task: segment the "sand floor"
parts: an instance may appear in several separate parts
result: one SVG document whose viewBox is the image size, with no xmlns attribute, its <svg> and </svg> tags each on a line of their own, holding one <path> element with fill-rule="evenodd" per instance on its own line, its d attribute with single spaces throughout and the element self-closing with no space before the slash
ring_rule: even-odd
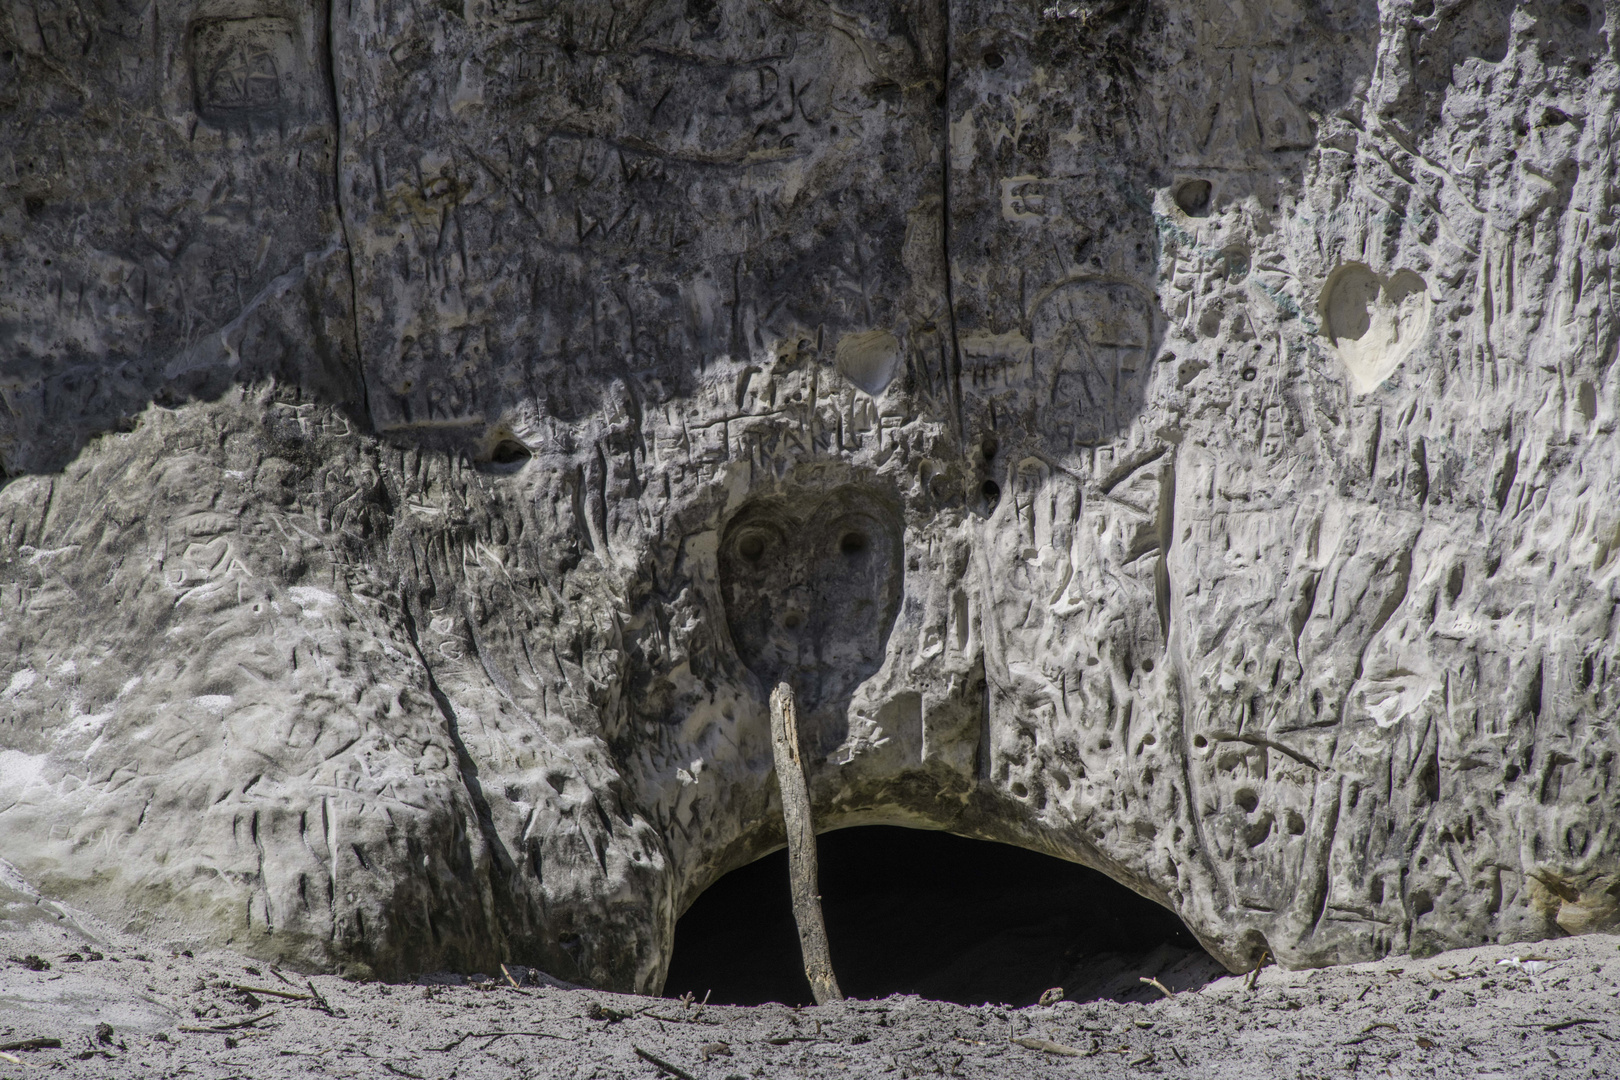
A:
<svg viewBox="0 0 1620 1080">
<path fill-rule="evenodd" d="M 905 996 L 816 1007 L 730 1007 L 535 985 L 525 969 L 515 970 L 522 987 L 502 978 L 451 985 L 357 983 L 323 975 L 310 978 L 227 953 L 186 955 L 119 932 L 27 890 L 0 885 L 0 1048 L 0 1076 L 254 1078 L 582 1078 L 1010 1077 L 1468 1077 L 1472 1079 L 1620 1077 L 1620 937 L 1600 935 L 1300 972 L 1263 968 L 1256 978 L 1224 977 L 1183 989 L 1167 971 L 1170 996 L 1143 1002 L 1092 1001 L 1017 1008 L 990 1004 L 972 1007 Z"/>
</svg>

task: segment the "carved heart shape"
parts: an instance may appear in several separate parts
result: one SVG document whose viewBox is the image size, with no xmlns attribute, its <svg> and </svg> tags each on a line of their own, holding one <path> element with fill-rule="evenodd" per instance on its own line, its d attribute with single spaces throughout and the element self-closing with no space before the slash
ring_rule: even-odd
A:
<svg viewBox="0 0 1620 1080">
<path fill-rule="evenodd" d="M 727 620 L 738 656 L 768 688 L 783 678 L 793 683 L 805 708 L 842 699 L 881 667 L 901 593 L 903 556 L 897 515 L 878 495 L 859 489 L 845 488 L 824 496 L 819 493 L 757 500 L 744 507 L 727 525 L 719 548 L 720 574 Z"/>
<path fill-rule="evenodd" d="M 182 554 L 184 561 L 205 572 L 215 570 L 230 551 L 230 541 L 223 536 L 205 543 L 191 543 Z"/>
<path fill-rule="evenodd" d="M 1425 281 L 1413 271 L 1401 270 L 1386 278 L 1360 263 L 1347 263 L 1334 270 L 1323 289 L 1320 306 L 1324 330 L 1347 370 L 1354 394 L 1361 395 L 1373 389 L 1393 373 L 1427 331 L 1432 306 Z"/>
<path fill-rule="evenodd" d="M 835 355 L 837 368 L 849 381 L 871 396 L 880 395 L 895 378 L 903 364 L 900 345 L 894 335 L 884 329 L 846 335 L 838 342 Z"/>
</svg>

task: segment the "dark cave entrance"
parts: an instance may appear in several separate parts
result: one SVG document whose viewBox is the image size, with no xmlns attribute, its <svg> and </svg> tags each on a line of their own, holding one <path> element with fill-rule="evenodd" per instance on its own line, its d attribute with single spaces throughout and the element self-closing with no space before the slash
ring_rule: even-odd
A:
<svg viewBox="0 0 1620 1080">
<path fill-rule="evenodd" d="M 837 830 L 818 837 L 820 884 L 834 967 L 846 997 L 869 999 L 902 992 L 967 1004 L 1031 1004 L 1048 988 L 1062 986 L 1070 1000 L 1152 1000 L 1159 992 L 1140 978 L 1155 977 L 1177 992 L 1225 974 L 1174 914 L 1094 870 L 1019 848 L 928 831 L 875 826 Z M 721 1004 L 812 1004 L 791 910 L 786 851 L 779 851 L 728 874 L 703 893 L 678 923 L 665 995 L 692 994 Z"/>
</svg>

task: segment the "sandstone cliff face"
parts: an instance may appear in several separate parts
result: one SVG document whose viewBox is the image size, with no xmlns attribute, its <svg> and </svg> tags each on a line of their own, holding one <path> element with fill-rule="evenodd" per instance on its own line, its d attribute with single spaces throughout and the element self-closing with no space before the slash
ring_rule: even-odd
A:
<svg viewBox="0 0 1620 1080">
<path fill-rule="evenodd" d="M 764 701 L 775 679 L 798 688 L 819 825 L 908 824 L 1016 843 L 1095 866 L 1174 910 L 1227 963 L 1321 964 L 1613 926 L 1620 892 L 1615 780 L 1620 520 L 1613 286 L 1617 64 L 1609 11 L 1584 3 L 1404 0 L 817 3 L 806 0 L 358 0 L 353 5 L 11 1 L 0 21 L 0 734 L 0 855 L 42 888 L 141 928 L 315 967 L 385 974 L 515 960 L 606 987 L 657 990 L 679 912 L 716 877 L 782 843 Z"/>
</svg>

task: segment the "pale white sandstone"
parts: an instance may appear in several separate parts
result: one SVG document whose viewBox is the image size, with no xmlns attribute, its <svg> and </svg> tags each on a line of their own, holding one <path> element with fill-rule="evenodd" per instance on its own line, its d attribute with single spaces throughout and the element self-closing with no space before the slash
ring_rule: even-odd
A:
<svg viewBox="0 0 1620 1080">
<path fill-rule="evenodd" d="M 319 968 L 390 974 L 516 961 L 598 986 L 657 991 L 679 912 L 720 874 L 782 844 L 764 695 L 776 678 L 796 681 L 818 824 L 909 824 L 1020 844 L 1097 867 L 1174 910 L 1226 964 L 1324 964 L 1613 927 L 1620 890 L 1615 788 L 1620 522 L 1614 303 L 1616 58 L 1606 7 L 1574 2 L 1095 0 L 1074 3 L 703 0 L 319 4 L 204 0 L 83 14 L 42 1 L 0 15 L 0 463 L 0 856 L 44 891 L 132 927 Z"/>
</svg>

